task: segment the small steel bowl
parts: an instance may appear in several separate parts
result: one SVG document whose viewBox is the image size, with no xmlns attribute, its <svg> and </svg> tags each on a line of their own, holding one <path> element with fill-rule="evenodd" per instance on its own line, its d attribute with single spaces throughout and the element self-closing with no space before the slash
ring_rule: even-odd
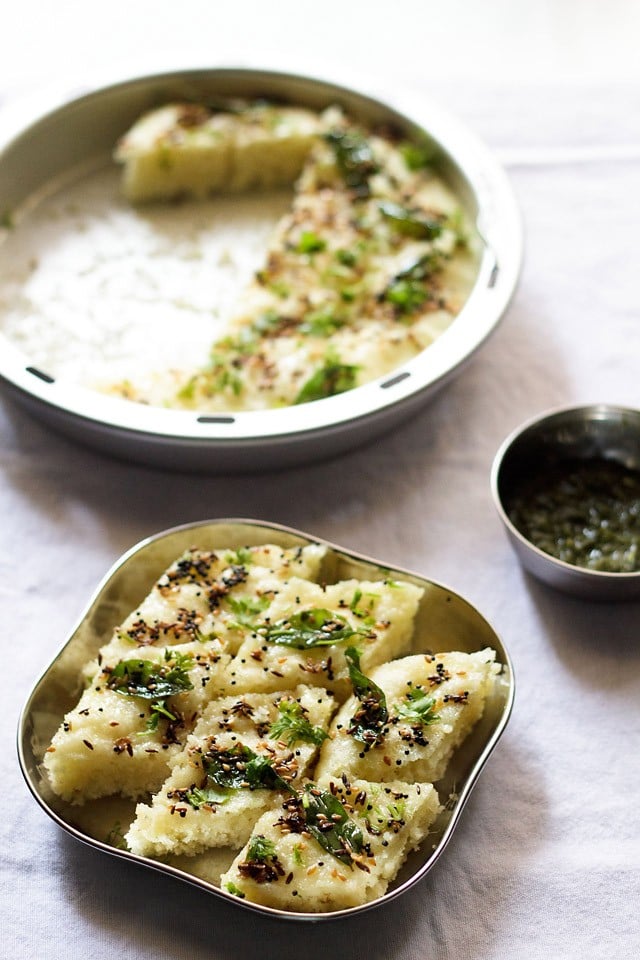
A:
<svg viewBox="0 0 640 960">
<path fill-rule="evenodd" d="M 618 463 L 629 469 L 640 470 L 640 410 L 604 404 L 552 409 L 527 422 L 507 437 L 495 456 L 491 474 L 491 486 L 495 505 L 517 556 L 524 569 L 551 586 L 570 594 L 590 600 L 618 600 L 640 598 L 640 572 L 618 573 L 597 571 L 573 565 L 555 558 L 537 547 L 521 533 L 511 520 L 508 513 L 509 502 L 517 485 L 542 463 L 552 466 L 565 460 L 604 458 Z"/>
</svg>

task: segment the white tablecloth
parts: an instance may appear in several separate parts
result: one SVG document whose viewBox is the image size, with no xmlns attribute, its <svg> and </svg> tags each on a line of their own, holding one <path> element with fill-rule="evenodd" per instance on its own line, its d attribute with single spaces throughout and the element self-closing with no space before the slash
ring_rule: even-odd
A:
<svg viewBox="0 0 640 960">
<path fill-rule="evenodd" d="M 526 259 L 520 288 L 502 324 L 469 366 L 414 419 L 376 444 L 329 462 L 279 473 L 230 479 L 163 472 L 104 458 L 56 435 L 4 398 L 0 406 L 1 600 L 4 654 L 0 772 L 5 809 L 1 822 L 0 957 L 58 960 L 273 957 L 324 957 L 537 960 L 635 956 L 640 948 L 640 605 L 584 603 L 555 593 L 521 573 L 493 510 L 488 480 L 492 458 L 502 438 L 524 419 L 556 404 L 598 400 L 640 405 L 640 340 L 638 258 L 640 211 L 640 83 L 498 81 L 494 77 L 464 84 L 445 78 L 431 83 L 427 66 L 413 63 L 406 73 L 415 88 L 436 95 L 504 157 L 522 208 L 526 232 Z M 501 634 L 514 659 L 518 688 L 512 721 L 476 788 L 450 845 L 430 876 L 399 901 L 351 920 L 312 927 L 263 921 L 195 889 L 86 848 L 61 832 L 38 808 L 22 783 L 14 748 L 16 717 L 32 683 L 64 639 L 98 580 L 120 553 L 146 535 L 184 521 L 239 515 L 281 522 L 442 581 L 474 603 Z"/>
</svg>

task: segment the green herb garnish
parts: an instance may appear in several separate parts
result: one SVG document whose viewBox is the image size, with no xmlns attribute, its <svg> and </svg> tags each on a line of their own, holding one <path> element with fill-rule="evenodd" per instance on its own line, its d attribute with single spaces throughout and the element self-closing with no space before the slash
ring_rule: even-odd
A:
<svg viewBox="0 0 640 960">
<path fill-rule="evenodd" d="M 351 866 L 353 861 L 353 854 L 359 854 L 364 846 L 364 837 L 358 825 L 350 819 L 343 805 L 331 792 L 321 790 L 308 783 L 300 797 L 308 831 L 325 850 L 345 864 Z"/>
<path fill-rule="evenodd" d="M 121 823 L 117 821 L 107 835 L 104 841 L 111 846 L 121 850 L 128 851 L 130 849 L 127 843 L 123 832 Z"/>
<path fill-rule="evenodd" d="M 254 862 L 263 862 L 274 857 L 276 853 L 275 843 L 262 835 L 257 834 L 251 838 L 248 847 L 247 856 L 247 860 Z"/>
<path fill-rule="evenodd" d="M 312 336 L 329 337 L 344 325 L 345 321 L 341 318 L 335 315 L 331 307 L 325 307 L 320 309 L 307 313 L 299 327 L 299 332 Z"/>
<path fill-rule="evenodd" d="M 193 664 L 191 656 L 171 652 L 166 650 L 164 663 L 140 659 L 121 660 L 110 672 L 106 683 L 107 687 L 122 695 L 139 697 L 152 700 L 158 700 L 194 689 L 188 673 Z"/>
<path fill-rule="evenodd" d="M 303 231 L 297 245 L 296 249 L 298 253 L 312 254 L 317 252 L 321 252 L 326 249 L 326 241 L 313 231 Z"/>
<path fill-rule="evenodd" d="M 409 691 L 406 695 L 403 702 L 399 703 L 396 707 L 396 715 L 402 720 L 425 725 L 429 725 L 436 722 L 440 719 L 438 715 L 434 713 L 435 704 L 435 700 L 431 697 L 422 689 L 416 688 Z"/>
<path fill-rule="evenodd" d="M 342 642 L 361 632 L 353 629 L 346 619 L 331 611 L 320 608 L 313 608 L 295 613 L 289 617 L 259 628 L 258 632 L 272 643 L 300 649 L 306 649 L 323 646 L 327 646 Z"/>
<path fill-rule="evenodd" d="M 303 386 L 295 399 L 294 404 L 300 404 L 330 397 L 352 389 L 356 384 L 357 366 L 342 364 L 332 352 L 326 355 L 324 363 L 307 381 Z"/>
<path fill-rule="evenodd" d="M 194 663 L 191 656 L 165 651 L 164 663 L 138 659 L 121 660 L 111 671 L 106 682 L 107 687 L 122 695 L 133 696 L 152 701 L 149 714 L 144 731 L 156 732 L 161 718 L 173 723 L 179 717 L 168 708 L 166 698 L 192 690 L 193 686 L 188 672 Z"/>
<path fill-rule="evenodd" d="M 224 803 L 230 797 L 230 792 L 221 790 L 206 785 L 203 787 L 193 787 L 185 791 L 183 795 L 183 799 L 196 809 L 206 805 L 212 805 Z"/>
<path fill-rule="evenodd" d="M 355 192 L 357 197 L 364 198 L 370 196 L 369 177 L 377 171 L 378 167 L 370 144 L 361 134 L 354 130 L 341 130 L 337 129 L 327 133 L 325 138 L 334 151 L 337 166 L 346 185 Z"/>
<path fill-rule="evenodd" d="M 408 170 L 415 171 L 425 168 L 433 162 L 435 155 L 435 148 L 425 143 L 419 144 L 407 141 L 400 146 L 400 150 Z"/>
<path fill-rule="evenodd" d="M 351 719 L 348 733 L 360 742 L 370 746 L 381 741 L 384 735 L 384 728 L 389 716 L 386 704 L 386 697 L 382 689 L 369 678 L 364 675 L 360 669 L 360 655 L 357 649 L 350 646 L 345 652 L 351 682 L 355 696 L 360 702 L 360 706 Z"/>
<path fill-rule="evenodd" d="M 307 718 L 306 712 L 299 702 L 292 700 L 284 699 L 279 702 L 278 707 L 279 716 L 271 725 L 269 732 L 269 738 L 284 741 L 289 748 L 297 743 L 304 742 L 319 745 L 327 738 L 327 734 L 321 727 L 313 726 Z"/>
<path fill-rule="evenodd" d="M 255 626 L 255 618 L 269 606 L 270 602 L 269 598 L 264 596 L 255 598 L 236 598 L 229 596 L 227 599 L 235 618 L 235 622 L 231 624 L 232 627 L 253 629 Z"/>
<path fill-rule="evenodd" d="M 348 267 L 354 267 L 357 262 L 357 255 L 350 250 L 342 248 L 335 251 L 335 257 L 341 265 Z"/>
<path fill-rule="evenodd" d="M 227 562 L 233 565 L 246 566 L 252 563 L 253 557 L 252 551 L 250 547 L 241 547 L 234 551 L 227 551 L 226 558 Z"/>
<path fill-rule="evenodd" d="M 226 890 L 231 894 L 238 897 L 240 899 L 245 899 L 245 894 L 232 882 L 228 882 L 226 885 Z"/>
<path fill-rule="evenodd" d="M 438 257 L 433 254 L 426 254 L 410 266 L 393 277 L 378 298 L 391 303 L 399 314 L 405 315 L 413 313 L 432 297 L 428 284 L 438 267 Z"/>
<path fill-rule="evenodd" d="M 203 765 L 206 776 L 206 785 L 225 791 L 244 788 L 253 790 L 258 789 L 283 790 L 292 793 L 289 785 L 275 770 L 267 757 L 258 755 L 245 745 L 238 743 L 232 749 L 211 751 L 203 756 Z"/>
<path fill-rule="evenodd" d="M 433 240 L 441 234 L 443 225 L 441 219 L 425 215 L 423 211 L 411 209 L 389 201 L 379 203 L 379 210 L 397 232 L 416 239 Z"/>
</svg>

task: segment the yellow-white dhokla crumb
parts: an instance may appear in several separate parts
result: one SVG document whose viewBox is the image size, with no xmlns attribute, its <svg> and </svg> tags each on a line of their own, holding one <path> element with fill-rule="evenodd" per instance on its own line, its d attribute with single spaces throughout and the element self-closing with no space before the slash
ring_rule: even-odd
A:
<svg viewBox="0 0 640 960">
<path fill-rule="evenodd" d="M 267 544 L 231 550 L 206 551 L 193 549 L 185 553 L 167 569 L 141 603 L 114 632 L 112 640 L 100 650 L 100 660 L 109 662 L 128 657 L 139 648 L 180 644 L 196 641 L 217 642 L 221 650 L 234 652 L 244 639 L 247 619 L 267 610 L 273 599 L 291 576 L 314 580 L 318 575 L 327 548 L 317 544 L 288 548 Z M 89 674 L 95 672 L 95 666 L 88 665 Z"/>
<path fill-rule="evenodd" d="M 214 646 L 196 642 L 170 648 L 148 648 L 140 655 L 103 665 L 82 695 L 76 707 L 66 715 L 44 756 L 44 765 L 54 792 L 71 803 L 83 803 L 87 800 L 117 794 L 137 799 L 159 788 L 168 775 L 170 758 L 181 750 L 188 734 L 193 728 L 206 702 L 219 694 L 223 672 L 230 658 Z"/>
<path fill-rule="evenodd" d="M 427 347 L 452 323 L 467 299 L 477 272 L 477 259 L 460 202 L 431 165 L 432 151 L 427 142 L 408 142 L 388 130 L 363 126 L 334 105 L 319 113 L 299 108 L 248 102 L 215 109 L 191 104 L 171 104 L 146 114 L 120 142 L 115 158 L 124 164 L 123 192 L 131 199 L 170 198 L 180 193 L 198 197 L 215 189 L 239 190 L 256 184 L 267 186 L 296 179 L 290 210 L 279 220 L 259 270 L 239 298 L 236 310 L 198 369 L 158 371 L 138 382 L 127 380 L 104 389 L 136 402 L 213 412 L 267 409 L 310 402 L 339 394 L 371 381 L 406 363 Z"/>
<path fill-rule="evenodd" d="M 354 645 L 360 650 L 362 666 L 366 669 L 403 654 L 409 649 L 413 628 L 413 622 L 423 590 L 409 583 L 398 581 L 368 581 L 348 580 L 323 586 L 292 577 L 275 598 L 266 616 L 261 617 L 238 651 L 229 668 L 229 688 L 239 691 L 289 689 L 302 682 L 333 690 L 341 700 L 351 693 L 345 650 Z"/>
<path fill-rule="evenodd" d="M 423 841 L 441 809 L 435 788 L 429 783 L 409 784 L 399 781 L 376 785 L 359 779 L 348 785 L 340 778 L 330 778 L 318 786 L 307 784 L 304 791 L 263 815 L 256 824 L 251 837 L 229 870 L 220 878 L 222 888 L 242 898 L 275 908 L 299 912 L 321 912 L 341 910 L 368 902 L 382 896 L 398 872 L 408 853 Z"/>
<path fill-rule="evenodd" d="M 335 708 L 334 698 L 329 692 L 315 687 L 301 686 L 292 691 L 263 694 L 245 694 L 220 699 L 209 704 L 182 753 L 173 760 L 171 775 L 150 804 L 138 804 L 135 819 L 126 838 L 131 850 L 139 855 L 196 854 L 212 847 L 229 846 L 239 848 L 247 839 L 256 820 L 273 802 L 274 790 L 285 790 L 300 779 L 316 756 Z"/>
<path fill-rule="evenodd" d="M 322 116 L 307 109 L 260 102 L 252 103 L 229 101 L 222 111 L 191 103 L 174 103 L 145 113 L 119 141 L 115 153 L 116 160 L 124 164 L 123 189 L 127 198 L 135 203 L 181 197 L 203 197 L 216 192 L 237 192 L 291 184 L 299 174 L 314 138 L 323 130 Z"/>
<path fill-rule="evenodd" d="M 316 772 L 317 778 L 343 772 L 349 778 L 362 778 L 374 781 L 389 781 L 399 778 L 409 781 L 436 782 L 441 779 L 453 752 L 464 740 L 483 713 L 484 705 L 500 669 L 493 650 L 486 649 L 473 653 L 451 652 L 432 655 L 418 654 L 376 667 L 363 682 L 360 697 L 356 693 L 341 707 L 332 724 L 329 738 L 324 743 Z"/>
</svg>

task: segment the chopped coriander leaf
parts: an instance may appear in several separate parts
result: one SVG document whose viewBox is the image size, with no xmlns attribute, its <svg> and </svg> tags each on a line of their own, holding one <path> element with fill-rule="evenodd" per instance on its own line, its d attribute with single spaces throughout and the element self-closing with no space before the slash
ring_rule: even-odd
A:
<svg viewBox="0 0 640 960">
<path fill-rule="evenodd" d="M 235 564 L 243 566 L 251 564 L 253 559 L 252 551 L 250 547 L 241 547 L 234 551 L 229 551 L 227 555 L 227 561 L 231 564 Z"/>
<path fill-rule="evenodd" d="M 300 649 L 305 649 L 330 645 L 344 641 L 362 632 L 353 629 L 343 617 L 326 609 L 313 608 L 301 611 L 275 623 L 261 627 L 258 631 L 268 642 Z"/>
<path fill-rule="evenodd" d="M 247 855 L 247 860 L 255 862 L 262 862 L 275 856 L 276 852 L 275 843 L 262 835 L 255 835 L 250 840 Z"/>
<path fill-rule="evenodd" d="M 232 882 L 228 882 L 226 885 L 226 890 L 231 894 L 238 897 L 240 899 L 245 899 L 245 894 Z"/>
<path fill-rule="evenodd" d="M 395 280 L 387 287 L 384 299 L 394 307 L 399 314 L 406 315 L 414 313 L 428 301 L 431 295 L 429 290 L 425 287 L 424 282 L 415 280 Z"/>
<path fill-rule="evenodd" d="M 187 672 L 193 664 L 192 658 L 184 654 L 165 652 L 165 663 L 138 659 L 121 660 L 109 673 L 106 686 L 123 695 L 140 697 L 158 702 L 167 697 L 181 693 L 194 688 Z"/>
<path fill-rule="evenodd" d="M 343 364 L 332 354 L 328 354 L 322 366 L 308 379 L 299 392 L 294 402 L 296 404 L 310 402 L 330 397 L 352 389 L 356 386 L 357 366 Z"/>
<path fill-rule="evenodd" d="M 428 725 L 439 721 L 439 716 L 434 712 L 435 704 L 435 700 L 429 696 L 423 689 L 415 688 L 409 691 L 402 702 L 396 706 L 396 714 L 399 719 L 421 724 Z"/>
<path fill-rule="evenodd" d="M 229 750 L 213 750 L 203 756 L 203 765 L 206 776 L 206 786 L 217 788 L 224 791 L 243 788 L 254 790 L 263 789 L 292 791 L 289 785 L 276 771 L 271 765 L 268 758 L 257 754 L 243 744 L 239 743 Z"/>
<path fill-rule="evenodd" d="M 228 596 L 228 602 L 235 617 L 235 622 L 231 625 L 237 628 L 241 628 L 245 627 L 251 629 L 255 628 L 255 618 L 269 606 L 270 600 L 266 597 L 248 598 L 236 598 Z"/>
<path fill-rule="evenodd" d="M 149 717 L 146 723 L 146 729 L 149 731 L 153 731 L 157 730 L 158 724 L 161 717 L 165 718 L 172 722 L 176 720 L 177 716 L 168 709 L 164 700 L 160 700 L 151 704 Z"/>
<path fill-rule="evenodd" d="M 346 185 L 355 192 L 357 197 L 364 198 L 370 196 L 369 177 L 377 171 L 378 167 L 370 144 L 360 133 L 354 130 L 344 130 L 336 129 L 327 133 L 325 139 L 333 149 L 338 169 Z"/>
<path fill-rule="evenodd" d="M 298 329 L 302 333 L 314 336 L 329 337 L 344 325 L 345 321 L 341 318 L 335 315 L 331 307 L 325 307 L 306 314 Z"/>
<path fill-rule="evenodd" d="M 307 254 L 311 254 L 324 251 L 326 248 L 326 241 L 313 231 L 303 231 L 296 247 L 297 252 Z"/>
<path fill-rule="evenodd" d="M 429 217 L 423 211 L 411 209 L 389 201 L 379 203 L 379 210 L 397 232 L 417 239 L 432 240 L 438 237 L 442 231 L 443 225 L 441 218 L 435 216 Z"/>
<path fill-rule="evenodd" d="M 231 794 L 227 791 L 218 789 L 209 786 L 199 787 L 194 786 L 183 793 L 183 799 L 193 807 L 197 809 L 203 806 L 225 803 Z"/>
<path fill-rule="evenodd" d="M 435 157 L 435 148 L 425 143 L 420 144 L 408 141 L 401 145 L 400 150 L 408 170 L 417 171 L 430 165 L 433 161 Z"/>
<path fill-rule="evenodd" d="M 306 712 L 299 702 L 292 700 L 284 699 L 279 702 L 278 707 L 279 716 L 270 726 L 269 735 L 270 739 L 282 740 L 289 748 L 300 742 L 304 742 L 319 745 L 327 738 L 326 732 L 320 727 L 313 726 L 307 718 Z"/>
<path fill-rule="evenodd" d="M 356 648 L 350 647 L 344 652 L 348 665 L 350 678 L 355 696 L 360 702 L 360 706 L 351 719 L 348 733 L 361 743 L 371 746 L 381 741 L 384 735 L 384 727 L 388 719 L 388 713 L 384 691 L 374 682 L 360 671 L 360 655 Z"/>
<path fill-rule="evenodd" d="M 338 249 L 335 253 L 335 257 L 342 266 L 353 267 L 357 262 L 357 255 L 351 251 L 346 249 Z"/>
<path fill-rule="evenodd" d="M 276 332 L 282 325 L 283 319 L 275 310 L 268 310 L 263 313 L 252 323 L 251 330 L 254 335 L 262 335 Z"/>
<path fill-rule="evenodd" d="M 302 866 L 303 862 L 302 850 L 300 844 L 295 844 L 293 848 L 293 857 L 294 861 L 297 866 Z"/>
<path fill-rule="evenodd" d="M 123 832 L 121 823 L 117 821 L 109 832 L 105 838 L 105 842 L 111 846 L 125 851 L 129 851 L 129 847 L 127 843 Z"/>
<path fill-rule="evenodd" d="M 375 594 L 368 594 L 368 608 L 361 604 L 363 595 L 361 590 L 357 589 L 354 593 L 352 600 L 349 606 L 352 612 L 366 625 L 370 627 L 374 625 L 376 620 L 372 613 L 373 601 L 379 596 Z"/>
<path fill-rule="evenodd" d="M 302 808 L 308 830 L 320 845 L 329 853 L 345 864 L 351 866 L 355 855 L 361 852 L 364 846 L 364 837 L 356 822 L 350 819 L 343 805 L 331 792 L 320 790 L 312 784 L 306 784 L 305 790 L 301 795 Z"/>
<path fill-rule="evenodd" d="M 432 297 L 428 284 L 439 267 L 439 259 L 437 255 L 430 253 L 421 257 L 408 267 L 394 276 L 379 296 L 379 299 L 392 304 L 399 315 L 406 315 L 413 313 Z"/>
</svg>

